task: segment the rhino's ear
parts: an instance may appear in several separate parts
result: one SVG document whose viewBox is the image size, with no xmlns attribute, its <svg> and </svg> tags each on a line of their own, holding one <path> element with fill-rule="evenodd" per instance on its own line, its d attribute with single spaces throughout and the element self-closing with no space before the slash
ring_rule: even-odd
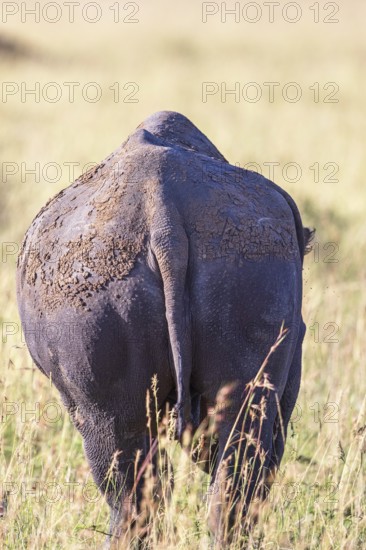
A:
<svg viewBox="0 0 366 550">
<path fill-rule="evenodd" d="M 311 228 L 305 227 L 303 228 L 304 240 L 304 246 L 305 244 L 304 254 L 306 254 L 310 253 L 313 248 L 316 230 L 315 228 Z"/>
</svg>

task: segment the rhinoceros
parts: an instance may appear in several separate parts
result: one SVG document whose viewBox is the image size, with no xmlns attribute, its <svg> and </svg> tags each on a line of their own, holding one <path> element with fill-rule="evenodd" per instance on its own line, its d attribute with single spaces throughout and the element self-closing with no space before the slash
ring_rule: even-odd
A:
<svg viewBox="0 0 366 550">
<path fill-rule="evenodd" d="M 303 259 L 313 234 L 303 226 L 295 201 L 283 190 L 260 174 L 231 165 L 195 125 L 180 113 L 165 111 L 152 114 L 106 159 L 47 202 L 35 218 L 25 236 L 18 259 L 17 294 L 20 315 L 28 349 L 35 364 L 53 382 L 82 437 L 94 478 L 111 508 L 111 534 L 120 535 L 129 519 L 133 492 L 138 515 L 143 477 L 136 474 L 149 457 L 154 463 L 154 441 L 158 426 L 147 428 L 146 394 L 154 377 L 157 382 L 156 401 L 162 418 L 168 402 L 176 418 L 176 437 L 181 441 L 185 432 L 193 433 L 215 410 L 214 436 L 209 436 L 216 452 L 202 453 L 201 465 L 210 473 L 212 488 L 224 478 L 231 480 L 230 526 L 239 513 L 244 517 L 262 479 L 269 479 L 279 466 L 283 454 L 287 427 L 299 391 L 304 323 L 301 316 Z M 216 534 L 222 532 L 227 491 L 209 490 L 209 525 Z M 237 508 L 245 491 L 244 506 Z"/>
</svg>

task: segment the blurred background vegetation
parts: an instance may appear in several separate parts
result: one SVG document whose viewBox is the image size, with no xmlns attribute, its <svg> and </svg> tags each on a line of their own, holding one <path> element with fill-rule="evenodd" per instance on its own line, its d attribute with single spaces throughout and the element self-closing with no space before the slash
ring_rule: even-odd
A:
<svg viewBox="0 0 366 550">
<path fill-rule="evenodd" d="M 43 409 L 46 403 L 59 397 L 39 371 L 35 371 L 21 336 L 15 296 L 16 251 L 33 217 L 51 196 L 71 183 L 89 163 L 98 163 L 117 147 L 141 121 L 156 110 L 176 110 L 186 115 L 208 136 L 230 162 L 243 166 L 253 162 L 268 177 L 270 163 L 275 163 L 273 180 L 294 196 L 306 225 L 317 227 L 315 251 L 305 259 L 304 271 L 304 317 L 309 329 L 305 338 L 302 388 L 283 463 L 280 485 L 253 536 L 252 548 L 366 548 L 364 445 L 365 429 L 365 290 L 365 153 L 366 122 L 364 110 L 366 42 L 364 38 L 365 4 L 358 0 L 324 3 L 302 2 L 300 20 L 290 24 L 283 16 L 284 1 L 276 9 L 273 23 L 269 23 L 269 8 L 257 1 L 263 14 L 255 24 L 229 15 L 224 23 L 221 3 L 146 1 L 100 4 L 101 19 L 93 24 L 84 19 L 96 17 L 92 6 L 81 16 L 87 3 L 82 0 L 75 8 L 75 22 L 69 23 L 69 9 L 61 1 L 57 12 L 48 7 L 45 13 L 49 20 L 61 13 L 60 21 L 50 24 L 41 13 L 47 3 L 40 2 L 40 23 L 19 2 L 1 10 L 0 41 L 1 100 L 0 105 L 0 157 L 2 162 L 0 225 L 2 256 L 0 264 L 0 321 L 2 326 L 0 388 L 2 410 L 0 480 L 17 484 L 11 496 L 2 499 L 0 526 L 4 548 L 83 548 L 100 544 L 107 526 L 107 508 L 101 499 L 90 503 L 79 491 L 71 502 L 63 495 L 53 505 L 21 492 L 21 484 L 44 483 L 50 480 L 87 482 L 91 479 L 78 436 L 63 413 L 57 422 L 49 422 L 42 413 L 35 421 L 20 412 L 22 407 Z M 156 548 L 207 548 L 210 543 L 205 528 L 205 503 L 199 488 L 207 481 L 184 460 L 172 444 L 178 471 L 176 494 L 170 512 L 158 518 L 154 537 Z M 269 82 L 276 82 L 273 101 L 269 101 Z M 203 10 L 219 10 L 203 23 Z M 240 89 L 240 97 L 220 93 L 226 90 Z M 257 102 L 250 101 L 258 88 L 263 95 Z M 302 97 L 296 102 L 289 101 L 300 88 Z M 207 82 L 215 93 L 203 96 Z M 298 494 L 285 492 L 297 482 Z M 74 101 L 70 101 L 70 83 L 74 83 Z M 99 101 L 93 101 L 95 89 L 102 93 Z M 248 10 L 247 18 L 254 20 L 256 12 Z M 27 92 L 39 88 L 39 97 Z M 290 7 L 286 18 L 295 18 Z M 325 23 L 327 17 L 339 22 Z M 55 92 L 62 95 L 52 102 Z"/>
</svg>

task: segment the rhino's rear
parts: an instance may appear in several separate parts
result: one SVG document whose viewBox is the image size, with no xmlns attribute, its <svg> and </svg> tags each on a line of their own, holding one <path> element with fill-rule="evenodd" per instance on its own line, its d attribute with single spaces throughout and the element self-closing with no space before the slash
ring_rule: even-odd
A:
<svg viewBox="0 0 366 550">
<path fill-rule="evenodd" d="M 192 415 L 192 396 L 197 417 L 204 416 L 221 394 L 221 403 L 215 429 L 218 437 L 217 463 L 209 464 L 215 483 L 220 481 L 220 463 L 228 464 L 234 498 L 238 500 L 245 477 L 230 471 L 230 453 L 235 452 L 239 462 L 250 462 L 253 473 L 246 492 L 248 504 L 262 470 L 275 469 L 281 461 L 288 423 L 300 385 L 301 347 L 304 330 L 301 314 L 303 257 L 311 234 L 304 230 L 295 202 L 279 187 L 257 174 L 229 165 L 213 144 L 191 123 L 178 113 L 163 112 L 150 117 L 109 157 L 47 203 L 28 229 L 19 257 L 17 287 L 19 310 L 28 347 L 37 366 L 53 380 L 83 437 L 87 455 L 97 482 L 106 495 L 115 521 L 120 521 L 126 508 L 124 499 L 141 485 L 143 474 L 134 479 L 136 453 L 146 461 L 151 441 L 146 427 L 146 397 L 153 377 L 157 378 L 157 406 L 163 410 L 167 402 L 175 404 L 179 437 Z M 227 500 L 220 494 L 213 496 L 211 514 L 215 526 Z M 115 491 L 105 486 L 112 456 L 121 451 L 114 480 Z M 286 338 L 267 356 L 283 327 L 288 330 Z M 238 421 L 242 432 L 239 440 L 231 441 L 230 434 L 238 432 Z M 242 408 L 252 390 L 250 413 Z"/>
</svg>

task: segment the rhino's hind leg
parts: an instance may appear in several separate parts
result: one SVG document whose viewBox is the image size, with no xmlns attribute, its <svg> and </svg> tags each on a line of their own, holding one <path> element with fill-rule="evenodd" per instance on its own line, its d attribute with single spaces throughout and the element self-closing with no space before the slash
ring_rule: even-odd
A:
<svg viewBox="0 0 366 550">
<path fill-rule="evenodd" d="M 149 498 L 154 498 L 156 494 L 150 495 L 144 494 L 144 487 L 145 475 L 153 477 L 156 466 L 156 456 L 154 443 L 150 448 L 149 436 L 145 433 L 129 433 L 117 425 L 113 417 L 100 418 L 91 427 L 86 420 L 81 430 L 84 442 L 85 452 L 92 470 L 94 480 L 105 497 L 110 509 L 110 539 L 128 547 L 128 539 L 134 534 L 144 532 L 148 513 L 152 503 L 144 501 Z"/>
<path fill-rule="evenodd" d="M 267 476 L 272 447 L 272 439 L 273 425 L 277 410 L 274 392 L 261 388 L 255 388 L 250 408 L 246 407 L 240 412 L 241 399 L 233 398 L 233 404 L 228 411 L 223 410 L 218 421 L 219 446 L 218 461 L 212 480 L 210 490 L 209 525 L 217 540 L 223 543 L 230 541 L 232 532 L 237 531 L 237 526 L 244 527 L 249 505 L 258 499 L 262 500 L 266 493 L 265 480 Z"/>
<path fill-rule="evenodd" d="M 270 465 L 270 473 L 269 484 L 273 480 L 274 476 L 280 465 L 284 451 L 288 425 L 299 393 L 301 377 L 302 349 L 302 344 L 305 332 L 305 325 L 301 322 L 300 331 L 296 347 L 288 375 L 286 384 L 280 401 L 278 413 L 274 422 L 273 441 Z"/>
</svg>

